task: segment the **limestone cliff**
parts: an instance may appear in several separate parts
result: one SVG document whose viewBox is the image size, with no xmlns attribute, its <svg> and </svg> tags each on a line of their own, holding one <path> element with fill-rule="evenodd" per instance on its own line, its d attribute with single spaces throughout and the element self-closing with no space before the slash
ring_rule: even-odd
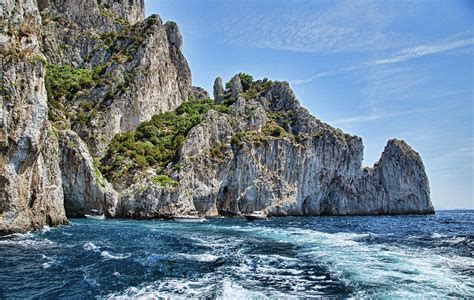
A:
<svg viewBox="0 0 474 300">
<path fill-rule="evenodd" d="M 152 164 L 132 167 L 142 170 L 123 185 L 123 176 L 130 176 L 130 172 L 117 177 L 114 169 L 107 173 L 118 189 L 122 191 L 119 214 L 125 217 L 147 218 L 162 217 L 195 211 L 208 216 L 232 214 L 262 210 L 272 215 L 330 215 L 430 213 L 434 211 L 430 200 L 428 180 L 420 156 L 403 141 L 389 140 L 381 158 L 373 168 L 362 169 L 363 145 L 359 137 L 349 135 L 318 120 L 301 107 L 287 83 L 264 80 L 251 82 L 244 88 L 238 75 L 231 80 L 224 100 L 218 100 L 227 104 L 210 107 L 197 125 L 189 130 L 174 159 L 166 161 L 166 167 L 160 169 Z M 104 159 L 107 164 L 112 157 L 121 157 L 120 151 Z M 129 144 L 130 140 L 121 140 L 134 150 L 134 144 Z M 134 138 L 135 140 L 144 133 L 139 132 Z M 145 149 L 145 157 L 152 150 Z"/>
<path fill-rule="evenodd" d="M 157 14 L 144 19 L 144 0 L 18 0 L 0 1 L 1 104 L 0 109 L 0 235 L 66 223 L 66 217 L 81 217 L 94 207 L 110 217 L 150 218 L 171 216 L 194 211 L 209 216 L 263 210 L 272 215 L 330 215 L 432 213 L 428 181 L 420 156 L 403 141 L 390 139 L 380 159 L 372 168 L 362 168 L 363 146 L 361 138 L 344 133 L 313 117 L 301 106 L 287 83 L 257 80 L 246 74 L 236 74 L 226 85 L 218 77 L 214 83 L 214 101 L 204 89 L 192 86 L 191 73 L 182 51 L 183 39 L 176 22 L 163 23 Z"/>
<path fill-rule="evenodd" d="M 159 113 L 172 110 L 198 91 L 191 86 L 191 74 L 187 63 L 181 52 L 182 40 L 179 29 L 173 21 L 164 25 L 157 15 L 144 19 L 144 0 L 98 0 L 75 1 L 63 0 L 22 0 L 0 2 L 2 29 L 0 33 L 2 79 L 0 118 L 1 155 L 0 160 L 0 233 L 17 232 L 67 222 L 65 212 L 70 216 L 81 216 L 92 208 L 98 208 L 110 216 L 114 215 L 117 194 L 101 175 L 94 163 L 94 156 L 102 156 L 114 135 L 124 130 L 132 130 L 140 123 Z"/>
<path fill-rule="evenodd" d="M 151 118 L 154 114 L 166 112 L 175 108 L 193 94 L 190 69 L 181 51 L 183 42 L 179 28 L 175 22 L 163 23 L 159 16 L 153 15 L 145 20 L 143 0 L 99 1 L 95 0 L 77 1 L 56 0 L 44 5 L 42 11 L 43 51 L 51 64 L 52 73 L 64 66 L 73 66 L 79 71 L 91 73 L 91 80 L 71 94 L 66 95 L 62 94 L 49 95 L 54 110 L 53 121 L 64 127 L 73 129 L 86 141 L 96 156 L 102 156 L 114 135 L 122 131 L 133 130 L 138 124 Z"/>
<path fill-rule="evenodd" d="M 34 228 L 39 228 L 45 225 L 52 226 L 67 223 L 63 205 L 63 194 L 59 164 L 59 151 L 57 137 L 48 120 L 48 108 L 44 83 L 45 71 L 44 58 L 40 51 L 40 25 L 41 21 L 35 3 L 26 1 L 7 1 L 0 4 L 2 30 L 0 36 L 1 78 L 0 133 L 0 234 L 19 232 Z"/>
</svg>

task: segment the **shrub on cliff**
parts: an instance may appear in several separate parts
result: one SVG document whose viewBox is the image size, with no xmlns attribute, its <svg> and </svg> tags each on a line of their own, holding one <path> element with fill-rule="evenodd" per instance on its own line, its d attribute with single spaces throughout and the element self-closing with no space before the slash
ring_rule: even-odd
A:
<svg viewBox="0 0 474 300">
<path fill-rule="evenodd" d="M 217 105 L 212 99 L 205 99 L 203 100 L 191 100 L 182 104 L 173 112 L 168 112 L 153 116 L 150 121 L 141 123 L 135 131 L 122 133 L 115 136 L 110 145 L 107 154 L 104 158 L 101 171 L 109 178 L 119 173 L 127 171 L 131 169 L 139 170 L 149 167 L 156 169 L 158 173 L 162 172 L 170 163 L 175 161 L 177 157 L 177 151 L 184 141 L 186 136 L 191 129 L 202 121 L 204 116 L 209 110 L 213 109 L 219 112 L 227 113 L 228 107 L 221 105 Z"/>
<path fill-rule="evenodd" d="M 94 85 L 93 75 L 94 73 L 92 69 L 88 68 L 77 68 L 67 65 L 48 65 L 45 80 L 45 85 L 50 103 L 53 103 L 60 100 L 61 97 L 68 99 L 72 98 L 74 94 L 83 89 L 90 88 Z"/>
</svg>

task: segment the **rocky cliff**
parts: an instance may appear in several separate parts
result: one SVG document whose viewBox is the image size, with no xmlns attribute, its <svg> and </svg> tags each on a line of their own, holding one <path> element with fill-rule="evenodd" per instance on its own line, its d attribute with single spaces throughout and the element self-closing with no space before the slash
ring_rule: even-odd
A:
<svg viewBox="0 0 474 300">
<path fill-rule="evenodd" d="M 41 19 L 34 1 L 5 1 L 0 3 L 2 31 L 0 37 L 1 75 L 0 140 L 0 235 L 41 227 L 45 225 L 50 226 L 67 223 L 64 211 L 63 193 L 59 165 L 59 150 L 57 137 L 48 120 L 48 110 L 47 97 L 44 82 L 45 72 L 44 56 L 40 53 L 41 30 Z"/>
<path fill-rule="evenodd" d="M 273 215 L 327 215 L 432 213 L 428 182 L 420 156 L 403 141 L 390 140 L 377 164 L 372 168 L 362 168 L 363 145 L 360 138 L 346 134 L 313 117 L 301 106 L 287 83 L 257 80 L 246 74 L 237 74 L 225 86 L 219 77 L 214 84 L 214 102 L 204 89 L 192 86 L 190 69 L 182 53 L 183 39 L 176 22 L 163 23 L 157 14 L 144 19 L 144 0 L 25 0 L 15 1 L 7 0 L 0 3 L 1 13 L 0 52 L 2 60 L 0 126 L 0 234 L 66 223 L 66 217 L 80 217 L 94 207 L 112 217 L 155 218 L 196 211 L 207 216 L 264 210 Z"/>
<path fill-rule="evenodd" d="M 213 104 L 207 107 L 201 121 L 189 130 L 182 144 L 177 147 L 176 156 L 170 160 L 165 160 L 165 167 L 151 163 L 133 166 L 126 175 L 115 176 L 117 170 L 111 169 L 106 173 L 123 195 L 118 213 L 125 217 L 150 218 L 194 211 L 207 216 L 262 210 L 272 215 L 332 215 L 432 213 L 433 209 L 430 201 L 428 180 L 420 156 L 403 141 L 390 139 L 380 159 L 373 168 L 362 169 L 363 144 L 359 137 L 349 135 L 316 119 L 300 106 L 288 84 L 283 82 L 257 81 L 247 82 L 243 88 L 238 75 L 231 80 L 222 105 Z M 134 162 L 133 153 L 128 157 L 118 151 L 105 156 L 105 163 L 115 166 L 114 160 L 127 163 Z M 132 149 L 142 142 L 143 133 L 139 131 L 133 138 L 135 143 L 130 144 L 130 140 L 120 140 Z M 134 176 L 124 185 L 122 179 L 134 172 L 147 176 Z M 154 150 L 145 148 L 145 157 Z"/>
</svg>

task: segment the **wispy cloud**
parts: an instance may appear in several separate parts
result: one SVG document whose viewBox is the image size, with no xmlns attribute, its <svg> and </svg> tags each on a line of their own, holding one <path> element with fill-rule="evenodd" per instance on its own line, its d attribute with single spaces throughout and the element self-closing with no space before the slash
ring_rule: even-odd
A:
<svg viewBox="0 0 474 300">
<path fill-rule="evenodd" d="M 431 106 L 420 107 L 413 109 L 409 109 L 394 111 L 387 110 L 369 109 L 370 113 L 365 115 L 343 118 L 330 121 L 329 124 L 348 128 L 354 126 L 382 121 L 399 118 L 403 118 L 404 122 L 403 123 L 409 127 L 412 125 L 411 120 L 419 125 L 423 121 L 416 118 L 410 119 L 406 116 L 415 115 L 419 117 L 422 114 L 430 114 L 437 111 L 444 111 L 448 110 L 457 111 L 466 105 L 467 100 L 471 91 L 467 90 L 451 91 L 444 91 L 433 90 L 432 95 L 423 95 L 423 99 L 430 102 Z M 386 109 L 388 107 L 384 105 Z"/>
<path fill-rule="evenodd" d="M 362 123 L 366 123 L 380 120 L 393 118 L 396 117 L 407 114 L 406 112 L 403 112 L 399 113 L 381 113 L 362 116 L 353 117 L 349 118 L 345 118 L 331 121 L 328 123 L 336 126 L 349 126 L 358 124 Z"/>
<path fill-rule="evenodd" d="M 360 66 L 351 66 L 353 67 L 348 67 L 336 69 L 336 70 L 321 72 L 307 78 L 302 79 L 298 79 L 289 81 L 290 85 L 298 85 L 302 84 L 309 83 L 319 78 L 336 76 L 338 75 L 345 74 L 360 68 Z"/>
<path fill-rule="evenodd" d="M 386 29 L 387 25 L 393 17 L 391 12 L 378 2 L 370 1 L 350 1 L 310 3 L 309 7 L 302 5 L 283 11 L 276 9 L 260 12 L 250 12 L 244 17 L 227 18 L 225 24 L 219 24 L 229 42 L 249 47 L 272 49 L 309 53 L 330 53 L 346 51 L 358 51 L 390 49 L 394 46 L 409 40 L 413 37 L 406 34 L 397 34 Z"/>
<path fill-rule="evenodd" d="M 297 85 L 309 83 L 317 79 L 325 77 L 331 77 L 349 73 L 380 65 L 387 65 L 399 63 L 407 61 L 421 57 L 455 50 L 459 50 L 459 54 L 471 54 L 471 52 L 462 51 L 471 46 L 474 46 L 474 38 L 464 38 L 466 39 L 452 40 L 447 42 L 446 40 L 435 42 L 431 44 L 426 44 L 414 46 L 400 50 L 393 55 L 361 63 L 348 67 L 344 67 L 320 72 L 312 76 L 306 78 L 291 80 L 290 84 Z M 405 82 L 412 86 L 416 83 L 411 80 Z M 393 78 L 389 80 L 393 82 Z"/>
<path fill-rule="evenodd" d="M 379 59 L 374 62 L 376 64 L 389 64 L 407 61 L 408 60 L 415 59 L 420 57 L 444 52 L 460 48 L 462 48 L 474 45 L 474 38 L 469 38 L 460 40 L 442 43 L 427 45 L 421 45 L 405 49 L 397 53 L 395 56 L 387 58 Z"/>
</svg>

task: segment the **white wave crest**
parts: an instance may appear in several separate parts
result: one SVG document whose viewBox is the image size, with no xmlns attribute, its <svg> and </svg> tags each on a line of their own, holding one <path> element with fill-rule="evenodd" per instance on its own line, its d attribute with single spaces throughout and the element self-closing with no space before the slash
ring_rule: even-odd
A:
<svg viewBox="0 0 474 300">
<path fill-rule="evenodd" d="M 107 251 L 102 251 L 101 254 L 101 256 L 107 259 L 117 260 L 122 259 L 124 259 L 130 257 L 131 255 L 130 253 L 124 254 L 118 254 L 114 255 Z"/>
<path fill-rule="evenodd" d="M 84 249 L 84 250 L 88 251 L 92 251 L 96 252 L 100 250 L 100 248 L 93 243 L 92 242 L 89 242 L 85 243 L 83 247 Z"/>
<path fill-rule="evenodd" d="M 365 293 L 353 295 L 357 297 L 416 297 L 421 293 L 428 297 L 449 296 L 451 292 L 455 291 L 463 295 L 474 295 L 474 286 L 471 279 L 466 275 L 456 271 L 462 269 L 474 269 L 474 258 L 455 255 L 445 255 L 437 253 L 432 249 L 405 247 L 401 245 L 373 244 L 367 244 L 363 240 L 371 234 L 347 233 L 329 233 L 306 229 L 289 228 L 253 227 L 240 228 L 232 228 L 237 231 L 245 231 L 249 237 L 262 238 L 301 246 L 301 250 L 296 253 L 296 257 L 302 261 L 314 261 L 327 267 L 332 276 L 345 283 L 349 286 L 378 286 L 380 289 L 363 289 Z M 243 265 L 240 272 L 256 272 Z M 451 240 L 452 244 L 464 242 L 461 238 Z"/>
<path fill-rule="evenodd" d="M 220 257 L 218 256 L 207 253 L 203 254 L 178 254 L 178 255 L 187 259 L 196 261 L 201 262 L 213 262 L 215 261 Z"/>
</svg>

